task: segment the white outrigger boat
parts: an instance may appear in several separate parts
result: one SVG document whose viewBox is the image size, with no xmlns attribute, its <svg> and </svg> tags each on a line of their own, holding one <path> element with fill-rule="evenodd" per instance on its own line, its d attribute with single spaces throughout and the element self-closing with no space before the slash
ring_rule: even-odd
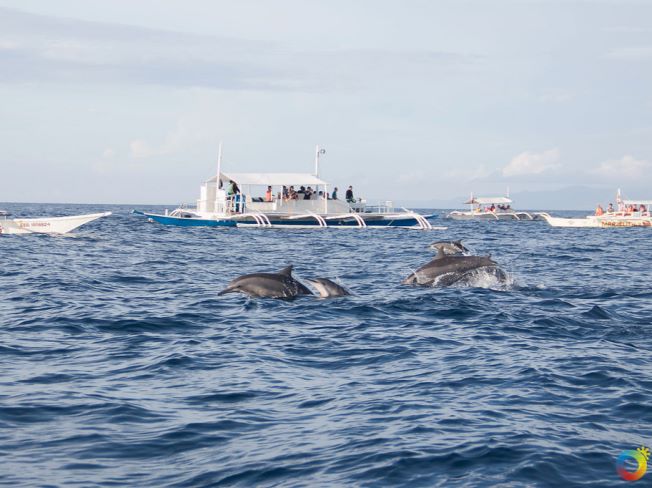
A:
<svg viewBox="0 0 652 488">
<path fill-rule="evenodd" d="M 0 234 L 32 234 L 36 233 L 55 234 L 65 234 L 87 223 L 105 216 L 111 215 L 111 212 L 107 212 L 91 214 L 59 217 L 23 218 L 10 218 L 10 214 L 0 210 Z"/>
<path fill-rule="evenodd" d="M 546 213 L 537 213 L 553 227 L 580 228 L 612 228 L 635 227 L 652 227 L 652 216 L 649 209 L 652 207 L 652 200 L 622 200 L 620 190 L 618 190 L 616 200 L 617 204 L 617 208 L 612 211 L 608 210 L 605 212 L 598 211 L 593 215 L 589 215 L 583 218 L 572 218 L 554 217 Z"/>
<path fill-rule="evenodd" d="M 487 220 L 492 221 L 505 220 L 530 221 L 538 219 L 535 215 L 522 211 L 515 211 L 511 208 L 512 200 L 508 197 L 475 197 L 471 195 L 470 199 L 463 204 L 469 205 L 469 211 L 457 210 L 450 213 L 445 217 L 457 220 Z"/>
<path fill-rule="evenodd" d="M 348 201 L 330 198 L 328 183 L 318 176 L 319 156 L 325 152 L 317 146 L 315 161 L 315 173 L 225 173 L 221 171 L 221 147 L 217 174 L 203 183 L 200 189 L 200 196 L 194 208 L 183 206 L 163 215 L 133 210 L 135 214 L 145 215 L 152 221 L 166 225 L 181 226 L 287 228 L 343 228 L 398 227 L 429 230 L 443 228 L 432 226 L 428 219 L 435 215 L 422 215 L 404 208 L 393 208 L 391 201 L 381 205 L 367 205 L 365 200 Z M 301 193 L 302 187 L 313 189 L 311 193 Z M 299 192 L 289 195 L 293 187 Z M 234 184 L 238 191 L 233 192 Z"/>
</svg>

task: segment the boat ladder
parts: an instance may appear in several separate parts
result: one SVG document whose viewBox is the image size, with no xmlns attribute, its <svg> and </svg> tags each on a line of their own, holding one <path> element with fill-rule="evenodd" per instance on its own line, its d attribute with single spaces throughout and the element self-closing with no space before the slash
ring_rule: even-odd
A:
<svg viewBox="0 0 652 488">
<path fill-rule="evenodd" d="M 315 219 L 317 222 L 319 227 L 324 228 L 328 226 L 324 218 L 319 215 L 318 215 L 313 212 L 308 212 L 307 214 L 303 215 L 298 215 L 290 217 L 292 219 L 299 219 L 307 217 L 311 217 Z"/>
<path fill-rule="evenodd" d="M 424 217 L 418 213 L 412 212 L 411 215 L 416 220 L 418 224 L 418 228 L 424 230 L 432 230 L 433 228 L 429 221 Z"/>
<path fill-rule="evenodd" d="M 266 215 L 262 213 L 257 213 L 251 212 L 249 213 L 243 214 L 240 216 L 245 217 L 251 217 L 255 220 L 258 227 L 267 227 L 271 229 L 272 225 L 269 219 Z"/>
<path fill-rule="evenodd" d="M 357 222 L 358 226 L 358 228 L 366 228 L 367 226 L 366 222 L 364 220 L 359 214 L 355 213 L 351 213 L 347 214 L 339 215 L 328 217 L 326 218 L 330 220 L 352 218 Z"/>
</svg>

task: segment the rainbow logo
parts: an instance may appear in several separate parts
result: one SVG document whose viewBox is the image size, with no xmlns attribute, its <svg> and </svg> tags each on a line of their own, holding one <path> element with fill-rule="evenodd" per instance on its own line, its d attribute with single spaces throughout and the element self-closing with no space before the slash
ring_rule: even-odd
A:
<svg viewBox="0 0 652 488">
<path fill-rule="evenodd" d="M 637 450 L 626 450 L 621 453 L 617 459 L 616 465 L 618 473 L 623 480 L 630 481 L 635 481 L 640 479 L 645 475 L 647 468 L 647 464 L 650 454 L 650 449 L 644 446 L 640 446 Z M 636 461 L 637 467 L 635 471 L 628 470 L 625 463 L 632 460 Z"/>
</svg>

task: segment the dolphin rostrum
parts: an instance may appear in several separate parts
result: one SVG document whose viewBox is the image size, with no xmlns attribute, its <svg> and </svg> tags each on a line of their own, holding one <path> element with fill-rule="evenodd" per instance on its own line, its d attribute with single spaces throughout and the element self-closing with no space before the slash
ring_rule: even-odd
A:
<svg viewBox="0 0 652 488">
<path fill-rule="evenodd" d="M 329 279 L 325 278 L 315 278 L 306 280 L 316 288 L 319 293 L 321 298 L 325 298 L 347 296 L 351 294 L 350 292 L 343 287 Z"/>
<path fill-rule="evenodd" d="M 252 297 L 277 298 L 293 298 L 300 295 L 313 295 L 310 290 L 292 276 L 292 272 L 293 266 L 291 265 L 276 273 L 257 273 L 245 275 L 239 277 L 230 282 L 226 289 L 219 292 L 218 296 L 237 292 L 246 294 Z"/>
<path fill-rule="evenodd" d="M 442 249 L 439 249 L 436 257 L 428 263 L 418 269 L 404 280 L 401 284 L 420 285 L 430 285 L 447 286 L 457 283 L 461 283 L 469 281 L 483 271 L 491 274 L 501 281 L 507 280 L 507 276 L 489 256 L 478 256 L 446 255 Z"/>
<path fill-rule="evenodd" d="M 438 241 L 430 244 L 429 248 L 433 250 L 437 250 L 442 249 L 445 255 L 458 255 L 468 253 L 470 250 L 463 245 L 461 239 L 456 241 Z"/>
</svg>

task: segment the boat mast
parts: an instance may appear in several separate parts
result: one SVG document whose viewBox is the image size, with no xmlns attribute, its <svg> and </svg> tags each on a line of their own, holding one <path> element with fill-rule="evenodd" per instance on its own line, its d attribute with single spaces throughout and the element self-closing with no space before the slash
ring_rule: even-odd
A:
<svg viewBox="0 0 652 488">
<path fill-rule="evenodd" d="M 214 209 L 217 213 L 218 205 L 218 196 L 220 188 L 220 180 L 222 160 L 222 152 L 223 144 L 220 140 L 218 152 L 217 169 L 216 183 L 215 196 Z"/>
<path fill-rule="evenodd" d="M 325 149 L 322 148 L 318 145 L 316 145 L 315 154 L 315 176 L 319 178 L 319 164 L 320 156 L 326 153 Z M 327 213 L 327 204 L 328 196 L 327 194 L 328 190 L 327 185 L 324 185 L 324 198 L 325 196 L 324 212 Z"/>
<path fill-rule="evenodd" d="M 325 149 L 319 147 L 321 146 L 317 145 L 316 144 L 315 157 L 315 176 L 319 177 L 319 162 L 320 156 L 325 154 L 326 153 Z"/>
</svg>

